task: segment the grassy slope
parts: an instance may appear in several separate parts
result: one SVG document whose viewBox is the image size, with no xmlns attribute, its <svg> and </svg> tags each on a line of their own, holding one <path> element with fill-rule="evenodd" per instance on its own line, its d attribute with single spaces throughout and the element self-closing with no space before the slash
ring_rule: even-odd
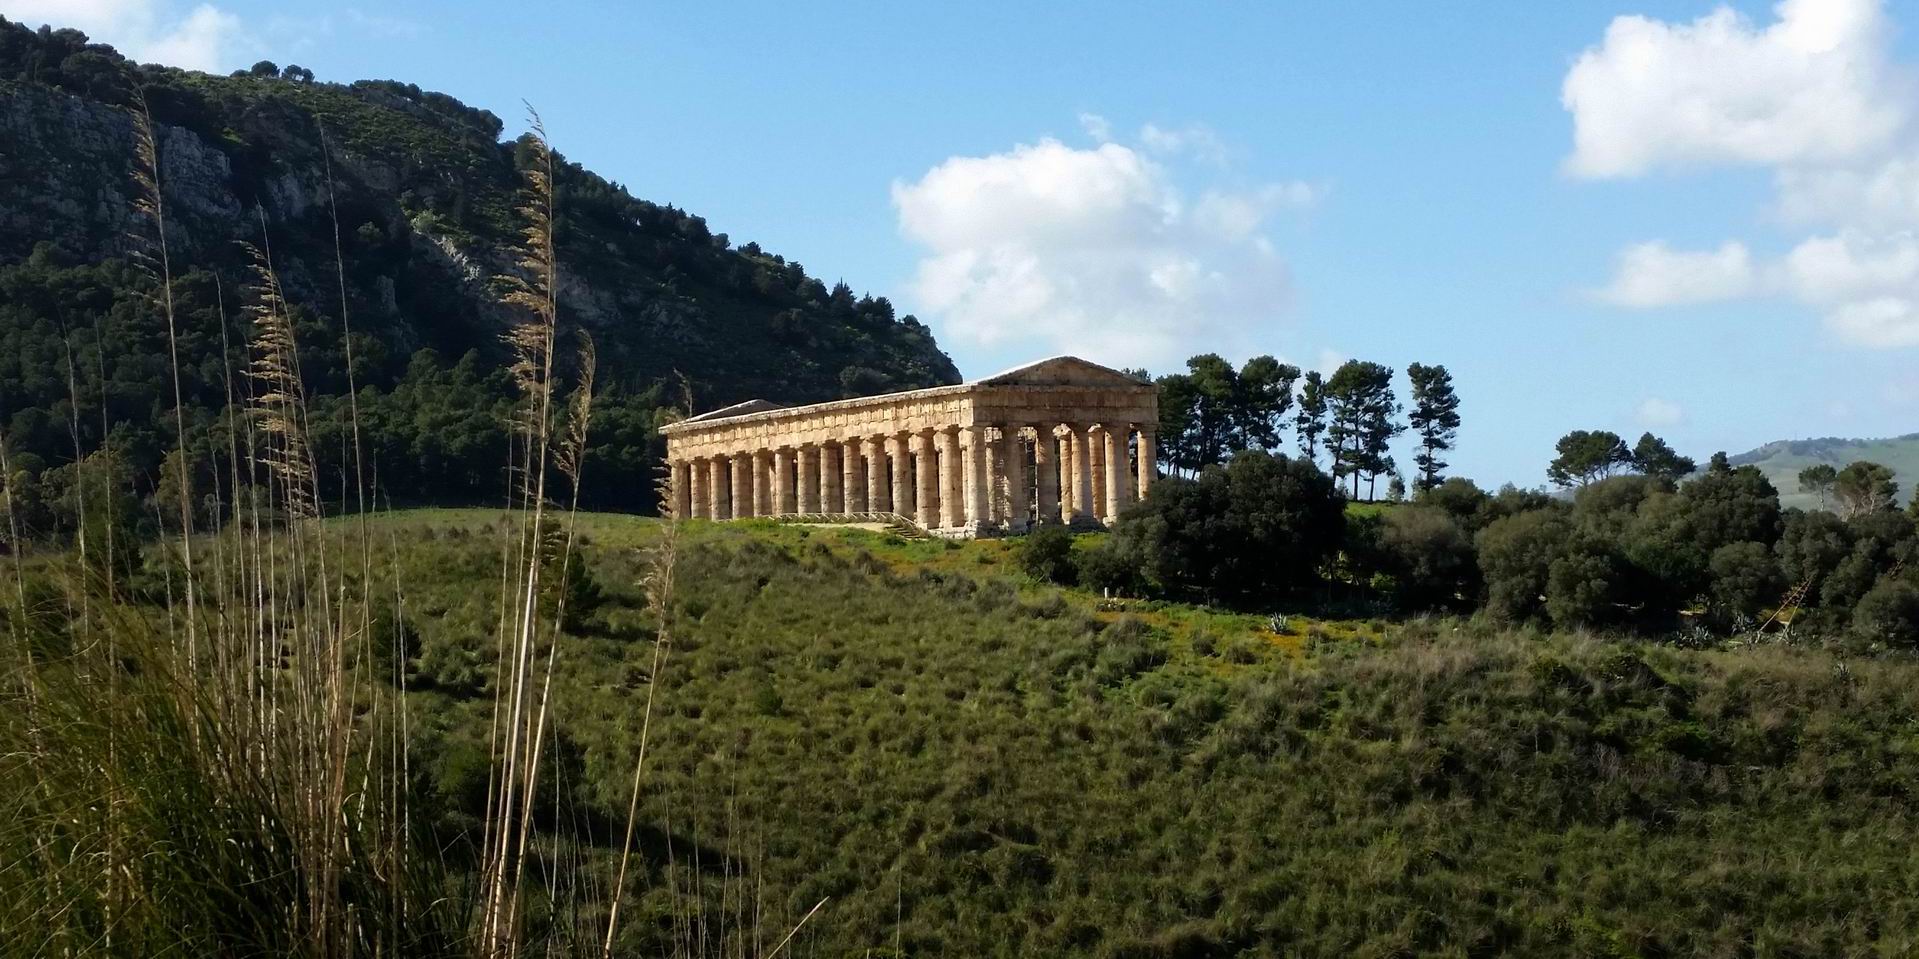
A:
<svg viewBox="0 0 1919 959">
<path fill-rule="evenodd" d="M 1810 466 L 1823 463 L 1842 468 L 1853 461 L 1866 460 L 1886 465 L 1895 471 L 1902 501 L 1906 501 L 1919 487 L 1919 433 L 1900 437 L 1868 440 L 1830 439 L 1776 442 L 1732 458 L 1734 465 L 1757 465 L 1780 491 L 1783 506 L 1813 508 L 1819 505 L 1816 496 L 1799 492 L 1797 476 L 1800 471 Z"/>
<path fill-rule="evenodd" d="M 724 912 L 723 876 L 747 865 L 770 927 L 785 927 L 824 896 L 832 898 L 804 933 L 802 955 L 854 955 L 898 941 L 913 955 L 1907 955 L 1919 948 L 1919 863 L 1911 855 L 1919 780 L 1919 669 L 1909 661 L 1839 663 L 1823 652 L 1789 649 L 1689 652 L 1571 637 L 1513 636 L 1448 623 L 1308 625 L 1313 641 L 1260 634 L 1260 620 L 1174 606 L 1095 611 L 1095 599 L 1018 582 L 1003 543 L 905 543 L 869 533 L 748 524 L 690 526 L 679 605 L 687 624 L 663 675 L 645 800 L 649 862 L 629 944 L 649 949 L 671 938 L 691 848 L 702 848 L 710 907 Z M 653 644 L 632 583 L 655 525 L 628 517 L 588 517 L 589 559 L 609 598 L 561 658 L 558 712 L 587 804 L 622 811 Z M 480 534 L 486 512 L 430 511 L 381 520 L 400 558 L 428 672 L 456 672 L 460 656 L 489 656 L 497 540 Z M 418 692 L 422 758 L 443 793 L 484 732 L 489 699 L 464 693 Z M 659 868 L 673 838 L 680 868 Z"/>
</svg>

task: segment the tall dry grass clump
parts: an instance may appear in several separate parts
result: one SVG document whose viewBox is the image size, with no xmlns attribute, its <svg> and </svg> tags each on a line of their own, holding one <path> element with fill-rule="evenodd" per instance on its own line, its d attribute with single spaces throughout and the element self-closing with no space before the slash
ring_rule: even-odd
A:
<svg viewBox="0 0 1919 959">
<path fill-rule="evenodd" d="M 8 531 L 16 584 L 6 608 L 10 674 L 0 686 L 0 770 L 0 954 L 85 956 L 232 955 L 343 956 L 466 954 L 469 922 L 435 856 L 419 847 L 407 827 L 403 699 L 379 688 L 365 634 L 376 588 L 362 530 L 358 569 L 340 560 L 348 538 L 328 527 L 290 308 L 272 259 L 267 219 L 261 212 L 239 351 L 227 346 L 226 487 L 216 494 L 222 529 L 196 536 L 175 316 L 159 142 L 143 101 L 133 120 L 136 208 L 155 227 L 150 265 L 158 321 L 165 324 L 174 384 L 177 468 L 163 481 L 179 484 L 178 559 L 162 558 L 165 609 L 125 601 L 108 577 L 143 572 L 59 556 L 35 560 L 30 591 L 11 509 Z M 210 579 L 195 559 L 203 538 L 215 560 Z"/>
</svg>

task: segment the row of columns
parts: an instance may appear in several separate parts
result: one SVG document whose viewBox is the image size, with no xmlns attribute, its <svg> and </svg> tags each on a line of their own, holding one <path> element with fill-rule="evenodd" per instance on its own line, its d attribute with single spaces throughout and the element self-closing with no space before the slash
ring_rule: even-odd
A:
<svg viewBox="0 0 1919 959">
<path fill-rule="evenodd" d="M 930 529 L 1023 531 L 1035 522 L 1092 526 L 1115 521 L 1120 510 L 1149 490 L 1157 470 L 1154 432 L 1130 424 L 1037 426 L 1010 424 L 995 426 L 959 426 L 676 461 L 672 465 L 672 503 L 678 517 L 728 519 L 789 514 L 898 513 Z"/>
</svg>

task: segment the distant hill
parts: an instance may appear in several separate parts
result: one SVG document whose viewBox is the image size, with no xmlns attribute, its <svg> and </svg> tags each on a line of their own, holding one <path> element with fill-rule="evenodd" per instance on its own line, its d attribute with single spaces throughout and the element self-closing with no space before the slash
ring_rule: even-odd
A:
<svg viewBox="0 0 1919 959">
<path fill-rule="evenodd" d="M 1773 442 L 1730 458 L 1733 465 L 1752 465 L 1758 467 L 1779 490 L 1783 506 L 1809 508 L 1819 505 L 1816 496 L 1799 492 L 1797 476 L 1801 470 L 1823 462 L 1839 468 L 1858 460 L 1872 461 L 1893 468 L 1899 484 L 1901 502 L 1908 501 L 1919 484 L 1919 432 L 1886 439 L 1850 439 L 1833 437 Z"/>
<path fill-rule="evenodd" d="M 347 386 L 339 315 L 342 277 L 350 307 L 359 386 L 418 395 L 403 405 L 361 411 L 384 454 L 382 481 L 394 495 L 413 500 L 471 499 L 496 493 L 505 440 L 486 425 L 506 394 L 502 330 L 508 320 L 488 282 L 512 266 L 525 144 L 501 140 L 502 120 L 451 97 L 398 81 L 316 82 L 309 70 L 265 64 L 226 77 L 135 63 L 75 30 L 32 30 L 0 17 L 0 428 L 32 472 L 114 436 L 134 476 L 151 475 L 172 439 L 164 325 L 153 305 L 153 283 L 132 264 L 152 225 L 135 211 L 133 109 L 143 91 L 156 121 L 190 417 L 213 435 L 238 344 L 222 363 L 223 339 L 242 345 L 250 259 L 239 243 L 268 245 L 295 311 L 305 377 L 321 416 Z M 653 481 L 644 474 L 656 412 L 689 396 L 697 412 L 756 397 L 794 404 L 958 382 L 960 374 L 926 327 L 885 300 L 810 277 L 801 264 L 711 230 L 700 216 L 633 196 L 626 188 L 563 159 L 557 172 L 562 322 L 595 336 L 607 413 L 600 480 L 633 496 L 602 507 L 645 506 Z M 649 131 L 649 149 L 678 150 L 670 130 Z M 460 449 L 445 449 L 449 422 L 464 417 Z M 444 404 L 444 416 L 420 414 L 422 398 Z M 345 271 L 336 271 L 334 201 Z M 75 392 L 83 409 L 76 420 L 64 410 Z"/>
</svg>

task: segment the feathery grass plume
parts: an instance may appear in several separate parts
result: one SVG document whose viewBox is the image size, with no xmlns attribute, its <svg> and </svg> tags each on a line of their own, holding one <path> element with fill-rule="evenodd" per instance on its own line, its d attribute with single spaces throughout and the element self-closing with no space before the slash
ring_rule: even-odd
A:
<svg viewBox="0 0 1919 959">
<path fill-rule="evenodd" d="M 606 935 L 602 946 L 602 959 L 611 959 L 630 862 L 645 768 L 655 696 L 674 632 L 673 605 L 680 527 L 674 504 L 671 469 L 663 466 L 656 490 L 662 519 L 660 536 L 647 558 L 646 572 L 642 581 L 647 606 L 655 618 L 657 627 L 626 818 L 619 863 L 611 893 Z"/>
<path fill-rule="evenodd" d="M 253 413 L 264 439 L 264 466 L 287 511 L 284 578 L 268 570 L 269 629 L 280 631 L 280 641 L 267 643 L 268 649 L 290 648 L 290 705 L 265 710 L 270 722 L 284 729 L 296 761 L 291 775 L 296 799 L 304 808 L 292 821 L 300 827 L 294 847 L 316 887 L 308 911 L 314 934 L 331 943 L 346 933 L 347 923 L 339 911 L 332 885 L 346 866 L 343 860 L 346 798 L 352 734 L 351 697 L 347 686 L 346 653 L 352 637 L 335 611 L 335 592 L 346 607 L 345 584 L 332 582 L 325 530 L 315 522 L 321 518 L 321 486 L 310 444 L 305 393 L 289 308 L 272 262 L 264 211 L 260 211 L 262 246 L 252 248 L 255 291 L 248 308 L 254 319 L 254 355 L 248 371 L 255 385 Z M 280 553 L 269 536 L 267 554 Z"/>
<path fill-rule="evenodd" d="M 534 701 L 532 670 L 539 639 L 538 615 L 554 395 L 554 357 L 558 318 L 553 161 L 543 121 L 528 104 L 530 158 L 519 214 L 524 221 L 517 274 L 498 277 L 504 303 L 525 315 L 504 336 L 514 356 L 509 372 L 522 397 L 512 423 L 525 459 L 516 478 L 521 502 L 520 563 L 514 570 L 512 616 L 496 681 L 502 698 L 494 761 L 498 784 L 488 811 L 485 834 L 486 862 L 482 908 L 484 947 L 490 956 L 515 954 L 525 847 L 538 781 L 538 724 L 532 717 L 545 706 Z"/>
<path fill-rule="evenodd" d="M 246 307 L 253 321 L 253 354 L 247 373 L 255 388 L 251 410 L 266 444 L 262 461 L 276 482 L 290 517 L 298 520 L 319 517 L 319 483 L 305 423 L 306 400 L 299 372 L 297 349 L 288 306 L 271 260 L 270 247 L 242 244 L 251 258 L 254 279 L 253 296 Z M 259 213 L 264 233 L 264 212 Z"/>
<path fill-rule="evenodd" d="M 134 113 L 135 139 L 134 179 L 137 189 L 133 207 L 154 224 L 154 248 L 157 258 L 160 305 L 165 318 L 174 404 L 175 439 L 182 461 L 178 474 L 180 519 L 180 543 L 185 581 L 186 635 L 189 665 L 197 663 L 198 643 L 195 571 L 193 547 L 191 472 L 185 460 L 189 449 L 186 437 L 169 248 L 157 141 L 154 134 L 150 108 L 143 89 L 137 93 L 137 109 Z M 153 262 L 137 258 L 151 272 Z"/>
</svg>

